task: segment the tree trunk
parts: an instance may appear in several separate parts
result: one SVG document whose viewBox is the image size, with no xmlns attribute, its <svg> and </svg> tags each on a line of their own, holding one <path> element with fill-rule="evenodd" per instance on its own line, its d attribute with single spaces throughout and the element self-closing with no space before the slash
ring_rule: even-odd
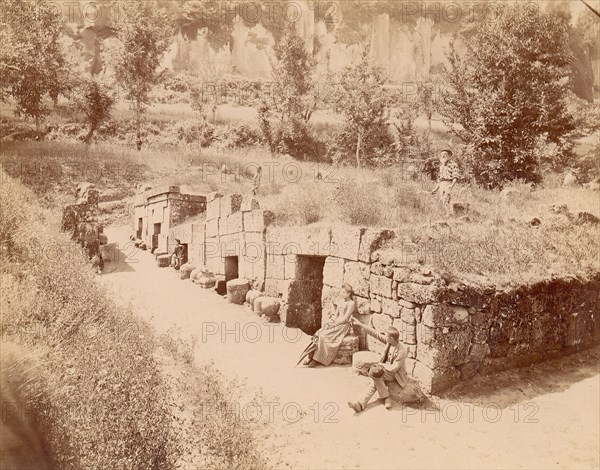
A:
<svg viewBox="0 0 600 470">
<path fill-rule="evenodd" d="M 356 149 L 356 162 L 357 168 L 361 168 L 360 156 L 360 152 L 362 143 L 362 133 L 359 133 L 358 136 L 357 144 Z"/>
<path fill-rule="evenodd" d="M 84 139 L 83 138 L 84 143 L 89 145 L 93 134 L 94 132 L 94 127 L 90 127 L 90 128 L 87 134 Z"/>
</svg>

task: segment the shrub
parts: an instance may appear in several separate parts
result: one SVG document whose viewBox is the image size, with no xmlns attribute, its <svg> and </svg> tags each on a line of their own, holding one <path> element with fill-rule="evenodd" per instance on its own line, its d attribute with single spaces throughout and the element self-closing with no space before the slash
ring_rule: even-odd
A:
<svg viewBox="0 0 600 470">
<path fill-rule="evenodd" d="M 288 225 L 305 225 L 317 222 L 322 219 L 326 208 L 324 204 L 326 196 L 317 184 L 312 184 L 310 187 L 295 185 L 287 190 L 283 195 L 277 198 L 274 211 L 278 215 L 277 222 Z"/>
<path fill-rule="evenodd" d="M 334 194 L 334 198 L 339 208 L 342 221 L 353 225 L 368 226 L 375 226 L 380 224 L 382 214 L 381 207 L 385 202 L 380 199 L 377 193 L 370 184 L 361 184 L 353 180 L 342 180 L 336 189 Z"/>
</svg>

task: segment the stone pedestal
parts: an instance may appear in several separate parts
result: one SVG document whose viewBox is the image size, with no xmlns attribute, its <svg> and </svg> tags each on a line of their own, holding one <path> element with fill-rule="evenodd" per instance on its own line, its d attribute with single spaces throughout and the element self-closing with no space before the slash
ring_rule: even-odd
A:
<svg viewBox="0 0 600 470">
<path fill-rule="evenodd" d="M 250 285 L 248 280 L 243 279 L 233 279 L 228 281 L 226 285 L 228 301 L 235 304 L 242 305 L 245 303 L 246 295 L 250 289 Z"/>
<path fill-rule="evenodd" d="M 346 365 L 352 363 L 352 358 L 354 353 L 358 352 L 359 348 L 359 340 L 358 336 L 350 334 L 344 338 L 336 356 L 333 363 L 339 365 Z"/>
<path fill-rule="evenodd" d="M 165 267 L 169 267 L 170 261 L 170 255 L 166 254 L 162 254 L 164 255 L 160 255 L 156 258 L 157 264 L 157 266 L 161 268 Z"/>
<path fill-rule="evenodd" d="M 355 352 L 352 356 L 352 363 L 353 371 L 360 375 L 367 375 L 370 366 L 379 362 L 381 358 L 381 354 L 379 354 L 373 351 L 361 351 Z"/>
</svg>

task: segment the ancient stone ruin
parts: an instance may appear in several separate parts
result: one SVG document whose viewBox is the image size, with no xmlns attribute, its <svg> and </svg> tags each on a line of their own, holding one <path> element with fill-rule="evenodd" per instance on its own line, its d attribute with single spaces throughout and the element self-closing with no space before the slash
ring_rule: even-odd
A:
<svg viewBox="0 0 600 470">
<path fill-rule="evenodd" d="M 213 193 L 198 199 L 196 210 L 205 209 L 203 221 L 177 224 L 184 218 L 169 216 L 169 230 L 163 232 L 168 253 L 172 252 L 175 237 L 187 246 L 187 265 L 182 266 L 182 276 L 206 288 L 213 288 L 237 304 L 245 297 L 256 313 L 312 334 L 325 322 L 343 282 L 353 287 L 358 308 L 357 320 L 381 333 L 392 324 L 400 330 L 402 341 L 408 351 L 407 370 L 426 393 L 435 393 L 477 375 L 529 364 L 598 344 L 600 340 L 600 274 L 590 280 L 556 279 L 504 291 L 491 287 L 474 287 L 458 281 L 449 283 L 428 266 L 409 263 L 400 254 L 385 250 L 385 242 L 397 236 L 392 230 L 371 228 L 327 226 L 286 227 L 276 226 L 273 214 L 261 209 L 255 198 L 238 194 L 224 195 Z M 383 351 L 383 343 L 367 334 L 363 328 L 356 327 L 344 341 L 336 363 L 348 364 L 357 350 Z M 171 204 L 166 194 L 177 195 L 176 190 L 169 193 L 147 193 L 146 213 L 159 195 L 167 208 Z M 140 206 L 136 206 L 134 230 L 139 230 Z"/>
</svg>

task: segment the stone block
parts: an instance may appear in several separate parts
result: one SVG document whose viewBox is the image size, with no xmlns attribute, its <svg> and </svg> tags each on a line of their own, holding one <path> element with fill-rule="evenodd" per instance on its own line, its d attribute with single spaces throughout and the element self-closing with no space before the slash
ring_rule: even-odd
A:
<svg viewBox="0 0 600 470">
<path fill-rule="evenodd" d="M 399 299 L 398 295 L 397 294 L 397 290 L 398 282 L 396 281 L 392 281 L 392 298 L 394 301 L 398 301 Z"/>
<path fill-rule="evenodd" d="M 156 257 L 157 265 L 160 268 L 169 267 L 171 259 L 170 255 L 166 254 L 162 254 Z"/>
<path fill-rule="evenodd" d="M 213 201 L 222 197 L 223 195 L 222 193 L 218 192 L 211 192 L 206 195 L 206 199 L 207 203 Z"/>
<path fill-rule="evenodd" d="M 220 237 L 220 253 L 221 257 L 229 257 L 236 256 L 240 257 L 242 254 L 244 246 L 243 234 L 240 233 L 236 234 L 225 235 Z"/>
<path fill-rule="evenodd" d="M 370 265 L 370 271 L 371 273 L 376 275 L 383 276 L 383 273 L 384 267 L 381 263 L 377 262 L 375 262 Z"/>
<path fill-rule="evenodd" d="M 431 345 L 435 339 L 435 329 L 426 325 L 422 323 L 417 323 L 417 338 L 419 344 L 424 344 Z"/>
<path fill-rule="evenodd" d="M 418 305 L 413 302 L 408 301 L 404 299 L 399 299 L 399 304 L 403 307 L 405 307 L 411 309 L 415 308 Z"/>
<path fill-rule="evenodd" d="M 289 254 L 283 256 L 284 264 L 284 279 L 288 280 L 295 279 L 299 277 L 298 263 L 297 256 Z"/>
<path fill-rule="evenodd" d="M 262 296 L 255 299 L 254 304 L 254 310 L 257 314 L 266 316 L 270 321 L 274 321 L 279 320 L 279 313 L 281 305 L 280 301 L 275 298 L 266 296 Z"/>
<path fill-rule="evenodd" d="M 296 299 L 298 291 L 298 286 L 294 285 L 295 281 L 291 280 L 279 280 L 278 292 L 282 294 L 281 295 L 282 301 L 288 303 L 292 302 Z"/>
<path fill-rule="evenodd" d="M 280 295 L 279 286 L 280 288 L 280 280 L 278 279 L 271 278 L 267 277 L 265 280 L 265 286 L 264 291 L 265 295 L 272 297 L 279 297 Z"/>
<path fill-rule="evenodd" d="M 392 294 L 391 290 L 392 288 L 392 280 L 386 277 L 382 276 L 374 275 L 370 275 L 370 292 L 375 295 L 379 295 L 392 299 Z"/>
<path fill-rule="evenodd" d="M 215 276 L 210 273 L 204 273 L 199 277 L 194 280 L 194 283 L 205 289 L 212 288 L 214 288 L 217 280 Z"/>
<path fill-rule="evenodd" d="M 416 323 L 415 314 L 415 309 L 408 308 L 404 307 L 402 307 L 400 316 L 401 316 L 402 321 L 410 324 L 414 324 Z"/>
<path fill-rule="evenodd" d="M 296 254 L 314 256 L 328 256 L 334 254 L 331 243 L 330 229 L 325 227 L 277 227 L 269 226 L 267 229 L 267 250 L 276 254 Z"/>
<path fill-rule="evenodd" d="M 228 234 L 227 229 L 227 217 L 222 217 L 218 219 L 219 223 L 219 236 L 223 236 Z"/>
<path fill-rule="evenodd" d="M 215 288 L 214 286 L 215 291 L 218 294 L 223 296 L 227 294 L 226 282 L 224 276 L 216 276 L 215 281 Z"/>
<path fill-rule="evenodd" d="M 210 221 L 217 219 L 220 217 L 220 200 L 221 199 L 217 198 L 211 201 L 207 202 L 206 217 L 207 222 Z"/>
<path fill-rule="evenodd" d="M 351 285 L 355 293 L 360 296 L 368 297 L 370 293 L 369 283 L 370 273 L 369 265 L 367 263 L 348 261 L 344 265 L 343 282 Z"/>
<path fill-rule="evenodd" d="M 437 339 L 430 344 L 418 343 L 417 359 L 421 362 L 432 368 L 451 366 L 455 366 L 469 361 L 469 351 L 471 344 L 464 341 L 456 340 L 452 336 L 445 342 Z"/>
<path fill-rule="evenodd" d="M 359 348 L 362 352 L 362 350 L 367 350 L 368 348 L 367 334 L 365 330 L 359 326 L 354 325 L 353 329 L 354 333 L 359 339 Z M 354 318 L 359 322 L 366 325 L 371 325 L 372 316 L 369 312 L 368 314 L 355 314 Z"/>
<path fill-rule="evenodd" d="M 330 256 L 326 258 L 323 271 L 323 284 L 336 287 L 341 287 L 344 281 L 344 277 L 345 261 L 340 258 Z"/>
<path fill-rule="evenodd" d="M 416 324 L 412 323 L 413 324 L 406 323 L 400 320 L 395 322 L 394 326 L 396 326 L 400 331 L 400 337 L 402 342 L 406 344 L 415 345 L 417 344 L 417 339 Z"/>
<path fill-rule="evenodd" d="M 428 305 L 423 308 L 422 313 L 422 322 L 431 327 L 442 326 L 453 324 L 464 324 L 468 323 L 469 317 L 468 312 L 464 307 L 445 304 L 440 304 L 436 305 Z"/>
<path fill-rule="evenodd" d="M 257 210 L 252 211 L 243 213 L 244 232 L 252 232 L 263 233 L 268 225 L 274 220 L 274 216 L 271 212 L 267 211 Z"/>
<path fill-rule="evenodd" d="M 457 383 L 460 379 L 460 373 L 458 369 L 454 368 L 440 368 L 433 370 L 427 366 L 418 361 L 416 361 L 412 376 L 416 379 L 420 386 L 422 391 L 427 394 L 435 394 Z"/>
<path fill-rule="evenodd" d="M 229 303 L 235 303 L 233 304 L 243 305 L 246 299 L 246 295 L 250 289 L 250 284 L 248 280 L 242 279 L 232 279 L 226 283 L 227 297 Z"/>
<path fill-rule="evenodd" d="M 436 301 L 440 289 L 436 286 L 431 285 L 427 286 L 414 283 L 399 283 L 397 290 L 398 297 L 418 304 L 423 304 L 432 303 Z"/>
<path fill-rule="evenodd" d="M 412 376 L 419 384 L 424 393 L 428 394 L 432 394 L 432 385 L 434 373 L 432 369 L 418 361 L 416 361 L 413 369 Z"/>
<path fill-rule="evenodd" d="M 369 315 L 371 312 L 371 301 L 370 299 L 357 296 L 355 296 L 354 299 L 355 300 L 357 309 L 358 315 Z"/>
<path fill-rule="evenodd" d="M 382 298 L 382 313 L 390 316 L 396 318 L 400 318 L 400 308 L 399 304 L 395 301 L 387 298 Z"/>
<path fill-rule="evenodd" d="M 209 220 L 206 223 L 206 237 L 208 238 L 217 237 L 219 234 L 219 220 L 220 219 L 217 218 Z"/>
<path fill-rule="evenodd" d="M 355 373 L 366 376 L 371 365 L 376 364 L 380 361 L 382 355 L 372 351 L 360 351 L 354 353 L 352 357 L 352 368 Z"/>
<path fill-rule="evenodd" d="M 253 197 L 248 195 L 243 197 L 240 209 L 241 212 L 248 212 L 261 209 L 258 201 Z"/>
<path fill-rule="evenodd" d="M 405 344 L 405 345 L 407 352 L 407 358 L 412 359 L 416 359 L 417 353 L 417 345 L 415 344 Z M 413 366 L 414 368 L 414 363 Z"/>
<path fill-rule="evenodd" d="M 266 276 L 270 278 L 281 280 L 285 279 L 285 273 L 284 268 L 285 264 L 283 255 L 275 254 L 269 255 L 268 253 L 266 260 Z"/>
<path fill-rule="evenodd" d="M 220 217 L 224 218 L 236 212 L 240 211 L 242 199 L 242 194 L 229 194 L 224 196 L 220 198 Z"/>
<path fill-rule="evenodd" d="M 373 314 L 371 319 L 372 321 L 372 327 L 379 333 L 385 335 L 389 327 L 393 325 L 393 319 L 387 315 L 383 314 Z"/>
<path fill-rule="evenodd" d="M 250 289 L 246 295 L 245 302 L 254 312 L 254 302 L 257 298 L 262 296 L 263 295 L 261 291 Z"/>
<path fill-rule="evenodd" d="M 393 269 L 393 277 L 397 282 L 402 283 L 407 283 L 407 282 L 425 285 L 429 285 L 435 280 L 433 276 L 425 276 L 418 272 L 408 267 L 398 267 Z"/>
<path fill-rule="evenodd" d="M 382 311 L 382 306 L 381 299 L 376 297 L 371 297 L 370 308 L 372 312 L 377 313 L 381 313 Z"/>
<path fill-rule="evenodd" d="M 243 231 L 243 216 L 242 212 L 237 212 L 232 214 L 227 217 L 227 234 L 233 234 L 238 233 Z"/>
<path fill-rule="evenodd" d="M 195 266 L 189 263 L 186 263 L 181 266 L 179 271 L 180 277 L 181 280 L 185 280 L 190 278 L 191 274 L 191 272 L 195 270 Z"/>
<path fill-rule="evenodd" d="M 359 247 L 358 256 L 359 261 L 365 262 L 369 263 L 375 261 L 372 256 L 373 252 L 379 249 L 387 241 L 394 237 L 395 233 L 391 230 L 371 229 L 368 228 L 362 233 Z"/>
<path fill-rule="evenodd" d="M 357 336 L 349 334 L 343 338 L 342 342 L 339 348 L 333 363 L 337 365 L 344 365 L 351 364 L 352 360 L 353 354 L 359 351 L 359 339 Z"/>
<path fill-rule="evenodd" d="M 358 256 L 362 234 L 364 233 L 365 229 L 352 227 L 334 227 L 331 232 L 331 241 L 332 249 L 334 250 L 332 254 L 338 257 L 353 261 L 358 261 Z"/>
</svg>

